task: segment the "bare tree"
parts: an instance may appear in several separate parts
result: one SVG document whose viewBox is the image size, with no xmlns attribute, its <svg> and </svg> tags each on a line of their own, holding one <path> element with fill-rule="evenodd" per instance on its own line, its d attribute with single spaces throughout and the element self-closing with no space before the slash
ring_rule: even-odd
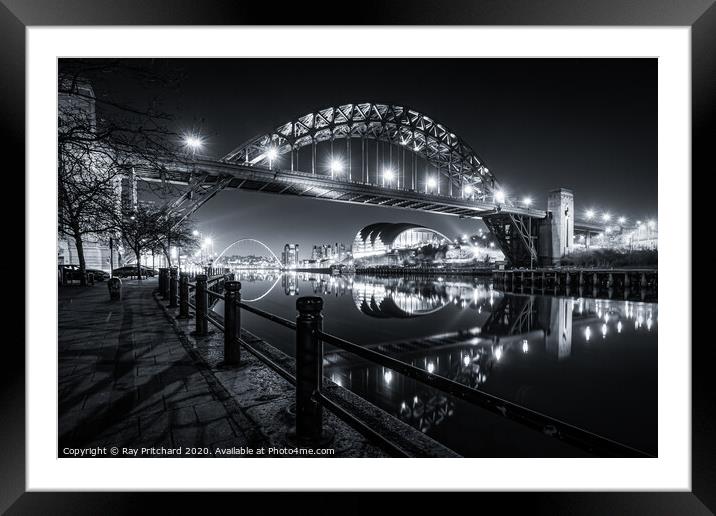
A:
<svg viewBox="0 0 716 516">
<path fill-rule="evenodd" d="M 158 247 L 158 236 L 165 225 L 162 219 L 162 210 L 154 208 L 150 206 L 140 204 L 135 209 L 123 209 L 118 215 L 115 220 L 115 227 L 122 236 L 122 240 L 132 251 L 136 258 L 137 276 L 140 280 L 142 276 L 141 256 L 146 251 L 155 251 Z"/>
<path fill-rule="evenodd" d="M 121 60 L 73 60 L 60 60 L 58 95 L 58 178 L 59 232 L 73 238 L 77 252 L 83 285 L 86 269 L 83 240 L 87 235 L 106 236 L 117 228 L 118 216 L 135 206 L 121 206 L 121 180 L 129 174 L 136 163 L 159 169 L 167 158 L 179 156 L 178 135 L 167 127 L 171 117 L 159 110 L 157 99 L 151 99 L 142 107 L 109 96 L 104 89 L 96 95 L 96 86 L 108 81 L 122 80 L 138 87 L 154 86 L 171 87 L 176 74 Z"/>
<path fill-rule="evenodd" d="M 182 220 L 179 215 L 173 214 L 171 212 L 165 211 L 162 215 L 162 223 L 157 236 L 158 245 L 167 260 L 170 267 L 173 266 L 171 254 L 171 249 L 190 251 L 199 247 L 199 239 L 194 234 L 191 222 L 187 219 Z"/>
</svg>

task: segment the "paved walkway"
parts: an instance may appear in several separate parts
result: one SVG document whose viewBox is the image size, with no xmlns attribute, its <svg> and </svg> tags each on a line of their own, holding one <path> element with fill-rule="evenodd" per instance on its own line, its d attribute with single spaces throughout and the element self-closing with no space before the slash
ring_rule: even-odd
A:
<svg viewBox="0 0 716 516">
<path fill-rule="evenodd" d="M 59 456 L 70 456 L 82 450 L 101 448 L 100 455 L 112 456 L 112 446 L 119 450 L 117 456 L 158 456 L 169 456 L 166 450 L 178 450 L 186 457 L 187 448 L 200 448 L 190 456 L 246 456 L 245 449 L 266 449 L 269 456 L 285 456 L 287 450 L 295 447 L 287 438 L 288 430 L 294 423 L 292 412 L 294 387 L 249 353 L 243 352 L 240 367 L 224 368 L 221 362 L 223 338 L 218 331 L 199 339 L 189 336 L 194 321 L 176 321 L 176 310 L 169 310 L 155 298 L 156 280 L 123 280 L 123 300 L 110 302 L 106 284 L 100 283 L 93 287 L 66 287 L 59 290 Z M 384 452 L 325 410 L 325 424 L 334 430 L 335 438 L 325 446 L 333 456 L 344 457 L 386 456 Z M 283 357 L 286 367 L 292 367 L 290 357 Z"/>
<path fill-rule="evenodd" d="M 226 392 L 216 386 L 211 374 L 191 358 L 162 309 L 153 298 L 152 291 L 156 286 L 156 280 L 146 280 L 141 283 L 133 280 L 123 282 L 124 299 L 111 302 L 104 282 L 90 288 L 68 287 L 59 290 L 59 452 L 62 457 L 64 447 L 166 447 L 223 447 L 262 446 L 264 439 L 250 421 L 245 420 Z"/>
</svg>

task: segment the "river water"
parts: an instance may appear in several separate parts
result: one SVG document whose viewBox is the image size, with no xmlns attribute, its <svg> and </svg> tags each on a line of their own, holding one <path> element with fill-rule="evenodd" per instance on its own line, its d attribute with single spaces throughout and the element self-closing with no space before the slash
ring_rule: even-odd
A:
<svg viewBox="0 0 716 516">
<path fill-rule="evenodd" d="M 411 279 L 362 275 L 336 276 L 308 273 L 237 272 L 237 277 L 242 283 L 242 299 L 256 307 L 293 320 L 298 296 L 321 296 L 324 300 L 324 330 L 330 333 L 597 434 L 656 456 L 657 452 L 657 362 L 658 304 L 632 301 L 518 294 L 492 289 L 490 279 L 464 277 Z M 590 456 L 587 452 L 546 437 L 542 433 L 426 387 L 395 372 L 327 346 L 323 374 L 461 454 L 470 457 L 496 456 L 507 457 Z M 295 333 L 243 310 L 242 326 L 293 356 Z"/>
</svg>

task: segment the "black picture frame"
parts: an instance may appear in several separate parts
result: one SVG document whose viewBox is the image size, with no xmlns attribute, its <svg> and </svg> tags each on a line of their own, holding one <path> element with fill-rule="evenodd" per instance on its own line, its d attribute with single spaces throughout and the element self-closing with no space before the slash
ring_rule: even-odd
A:
<svg viewBox="0 0 716 516">
<path fill-rule="evenodd" d="M 699 169 L 705 174 L 713 144 L 716 85 L 716 7 L 713 0 L 616 0 L 600 1 L 554 0 L 538 2 L 531 0 L 452 1 L 398 0 L 386 3 L 369 0 L 342 6 L 356 12 L 339 16 L 335 3 L 313 2 L 285 6 L 267 11 L 262 3 L 214 0 L 195 1 L 187 0 L 0 0 L 0 94 L 2 137 L 5 170 L 25 170 L 24 156 L 25 120 L 25 30 L 28 26 L 49 25 L 278 25 L 288 24 L 331 25 L 342 23 L 377 25 L 584 25 L 691 26 L 692 62 L 692 178 L 676 178 L 692 181 Z M 534 514 L 603 514 L 620 513 L 677 514 L 709 514 L 716 509 L 716 416 L 710 368 L 714 361 L 714 348 L 709 339 L 692 341 L 692 492 L 654 493 L 538 493 L 468 494 L 479 508 L 499 507 L 501 511 L 524 507 Z M 3 346 L 0 438 L 0 510 L 13 514 L 118 514 L 149 509 L 148 503 L 161 502 L 162 512 L 191 512 L 207 507 L 202 499 L 178 493 L 159 495 L 127 493 L 25 493 L 25 350 L 16 340 Z M 373 502 L 353 493 L 335 503 L 351 512 L 374 509 Z M 402 509 L 418 508 L 435 501 L 426 495 L 413 495 Z M 262 494 L 242 495 L 241 505 L 248 508 L 260 502 Z M 228 494 L 210 494 L 213 504 L 231 502 Z M 14 174 L 15 189 L 24 183 L 22 174 Z M 323 496 L 320 508 L 331 506 L 333 501 Z M 278 495 L 272 501 L 294 503 Z M 669 345 L 689 346 L 689 339 Z"/>
</svg>

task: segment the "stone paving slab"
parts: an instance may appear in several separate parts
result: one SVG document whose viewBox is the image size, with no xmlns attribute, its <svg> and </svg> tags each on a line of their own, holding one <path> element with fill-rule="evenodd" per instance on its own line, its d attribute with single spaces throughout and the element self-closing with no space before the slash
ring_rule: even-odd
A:
<svg viewBox="0 0 716 516">
<path fill-rule="evenodd" d="M 225 406 L 226 392 L 217 390 L 201 371 L 205 366 L 193 360 L 152 293 L 156 286 L 156 280 L 139 281 L 123 281 L 123 300 L 111 302 L 103 282 L 88 288 L 72 287 L 60 288 L 58 299 L 59 332 L 58 349 L 58 417 L 59 456 L 70 456 L 62 449 L 95 447 L 110 448 L 114 446 L 141 449 L 162 446 L 166 448 L 187 447 L 212 449 L 216 443 L 232 443 L 236 446 L 262 447 L 266 442 L 258 428 L 250 419 Z"/>
<path fill-rule="evenodd" d="M 178 309 L 167 308 L 167 312 L 192 351 L 207 365 L 217 380 L 243 408 L 247 415 L 259 424 L 272 446 L 290 446 L 286 439 L 287 431 L 296 423 L 293 414 L 295 387 L 249 351 L 247 346 L 270 360 L 295 377 L 295 360 L 275 347 L 252 334 L 249 330 L 241 328 L 241 362 L 239 366 L 223 367 L 223 334 L 219 332 L 200 338 L 194 336 L 195 320 L 177 319 Z M 353 393 L 324 377 L 324 395 L 372 430 L 387 437 L 403 454 L 413 457 L 458 457 L 456 453 L 414 428 L 394 417 Z M 397 453 L 395 449 L 380 449 L 375 442 L 340 419 L 328 409 L 324 409 L 324 426 L 331 428 L 336 434 L 331 446 L 335 448 L 336 456 L 353 457 L 384 456 Z"/>
<path fill-rule="evenodd" d="M 156 456 L 152 448 L 198 448 L 213 456 L 241 456 L 243 448 L 276 450 L 267 456 L 287 456 L 283 450 L 296 449 L 288 434 L 295 421 L 293 411 L 295 391 L 292 385 L 242 346 L 241 365 L 227 368 L 223 363 L 223 334 L 215 330 L 205 337 L 193 337 L 194 319 L 177 319 L 178 310 L 168 308 L 155 291 L 157 280 L 123 281 L 123 300 L 112 302 L 102 284 L 86 288 L 61 288 L 58 301 L 59 319 L 58 366 L 59 456 L 68 456 L 63 449 L 94 447 L 125 447 L 139 449 L 137 456 Z M 392 437 L 404 439 L 401 448 L 413 456 L 455 456 L 451 451 L 351 393 L 327 381 L 326 395 Z M 334 438 L 324 446 L 336 457 L 383 457 L 389 454 L 328 410 L 324 410 L 324 425 L 332 430 Z M 293 359 L 244 330 L 241 340 L 291 373 L 296 369 Z"/>
</svg>

